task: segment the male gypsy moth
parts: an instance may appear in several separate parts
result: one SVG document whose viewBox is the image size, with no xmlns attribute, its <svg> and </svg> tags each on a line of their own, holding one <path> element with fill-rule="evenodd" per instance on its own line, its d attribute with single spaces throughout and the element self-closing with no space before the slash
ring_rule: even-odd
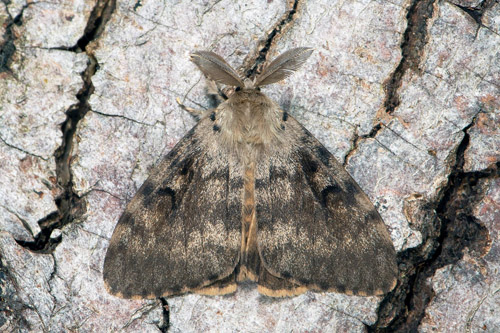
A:
<svg viewBox="0 0 500 333">
<path fill-rule="evenodd" d="M 366 195 L 337 161 L 303 126 L 260 91 L 259 87 L 282 80 L 299 68 L 313 52 L 311 48 L 296 48 L 286 52 L 274 60 L 253 81 L 248 78 L 242 79 L 219 55 L 204 51 L 192 53 L 192 60 L 206 76 L 217 82 L 236 87 L 236 91 L 214 110 L 208 111 L 158 165 L 130 202 L 115 228 L 105 259 L 103 276 L 107 290 L 112 294 L 125 298 L 153 298 L 191 292 L 215 295 L 235 292 L 237 281 L 249 279 L 257 282 L 259 293 L 276 297 L 300 294 L 307 290 L 334 291 L 360 295 L 381 295 L 395 287 L 397 271 L 395 251 L 385 224 Z"/>
</svg>

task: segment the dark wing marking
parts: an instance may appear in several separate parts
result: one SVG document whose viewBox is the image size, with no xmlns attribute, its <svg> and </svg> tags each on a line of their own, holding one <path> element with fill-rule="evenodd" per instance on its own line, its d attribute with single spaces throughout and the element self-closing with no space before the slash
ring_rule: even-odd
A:
<svg viewBox="0 0 500 333">
<path fill-rule="evenodd" d="M 283 148 L 259 161 L 256 173 L 256 203 L 258 227 L 258 246 L 263 266 L 273 275 L 313 290 L 334 291 L 363 295 L 376 295 L 385 293 L 391 290 L 396 282 L 397 271 L 395 250 L 386 227 L 380 216 L 366 195 L 344 169 L 322 145 L 301 125 L 293 117 L 288 117 L 283 134 L 287 143 Z M 286 294 L 286 288 L 280 292 Z"/>
<path fill-rule="evenodd" d="M 125 298 L 151 298 L 178 294 L 199 289 L 224 279 L 232 274 L 238 262 L 241 242 L 241 190 L 243 186 L 242 173 L 238 164 L 226 151 L 219 146 L 219 134 L 212 129 L 213 123 L 207 118 L 200 121 L 174 148 L 155 169 L 128 205 L 115 228 L 105 259 L 103 277 L 109 293 Z M 229 281 L 224 281 L 224 289 L 228 290 Z"/>
</svg>

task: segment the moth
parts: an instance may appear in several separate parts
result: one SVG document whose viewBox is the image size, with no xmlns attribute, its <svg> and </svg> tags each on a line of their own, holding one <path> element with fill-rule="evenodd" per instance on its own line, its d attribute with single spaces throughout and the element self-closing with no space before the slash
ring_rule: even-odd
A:
<svg viewBox="0 0 500 333">
<path fill-rule="evenodd" d="M 127 206 L 114 231 L 105 258 L 103 276 L 108 292 L 119 297 L 136 299 L 164 297 L 189 292 L 211 295 L 234 293 L 238 282 L 246 280 L 255 281 L 260 294 L 276 297 L 296 295 L 308 291 L 332 291 L 358 295 L 380 295 L 392 290 L 396 283 L 397 270 L 395 250 L 385 224 L 365 193 L 322 144 L 290 115 L 260 91 L 260 87 L 283 80 L 299 68 L 313 52 L 311 48 L 301 47 L 287 51 L 275 59 L 254 79 L 242 78 L 218 54 L 202 51 L 193 53 L 190 58 L 209 79 L 236 88 L 233 94 L 216 108 L 205 113 L 200 120 L 160 162 Z"/>
</svg>

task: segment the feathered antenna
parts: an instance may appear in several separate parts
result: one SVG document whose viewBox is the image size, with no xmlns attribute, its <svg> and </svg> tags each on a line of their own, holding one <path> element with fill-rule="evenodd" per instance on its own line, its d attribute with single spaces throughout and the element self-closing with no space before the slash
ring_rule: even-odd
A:
<svg viewBox="0 0 500 333">
<path fill-rule="evenodd" d="M 303 65 L 304 63 L 312 53 L 314 49 L 307 47 L 301 47 L 292 49 L 282 54 L 270 63 L 257 78 L 253 87 L 257 87 L 277 82 L 282 80 L 289 76 Z"/>
<path fill-rule="evenodd" d="M 231 86 L 239 87 L 243 87 L 244 83 L 234 69 L 220 56 L 212 52 L 208 51 L 198 51 L 191 54 L 191 61 L 196 64 L 201 71 L 210 79 L 215 81 L 221 83 Z"/>
</svg>

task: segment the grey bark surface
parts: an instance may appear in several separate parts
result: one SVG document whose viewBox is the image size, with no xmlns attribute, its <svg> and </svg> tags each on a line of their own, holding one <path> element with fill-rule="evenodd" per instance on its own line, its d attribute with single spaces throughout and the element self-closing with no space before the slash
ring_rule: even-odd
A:
<svg viewBox="0 0 500 333">
<path fill-rule="evenodd" d="M 500 3 L 496 1 L 326 1 L 241 1 L 221 0 L 193 2 L 59 0 L 55 2 L 4 1 L 0 3 L 0 267 L 0 331 L 41 332 L 81 331 L 172 332 L 392 331 L 500 331 L 500 151 Z M 158 160 L 167 153 L 195 123 L 195 119 L 176 104 L 178 96 L 187 106 L 199 109 L 212 107 L 212 100 L 207 96 L 205 79 L 189 59 L 190 51 L 209 50 L 218 53 L 242 73 L 251 74 L 283 51 L 298 46 L 311 46 L 316 50 L 300 71 L 279 84 L 263 87 L 263 91 L 294 116 L 336 156 L 372 200 L 387 225 L 398 254 L 400 274 L 396 289 L 384 297 L 357 297 L 331 293 L 307 293 L 293 298 L 273 299 L 259 295 L 254 284 L 242 284 L 233 296 L 186 295 L 155 301 L 126 301 L 107 294 L 102 281 L 103 259 L 114 227 L 128 200 L 134 195 Z"/>
</svg>

